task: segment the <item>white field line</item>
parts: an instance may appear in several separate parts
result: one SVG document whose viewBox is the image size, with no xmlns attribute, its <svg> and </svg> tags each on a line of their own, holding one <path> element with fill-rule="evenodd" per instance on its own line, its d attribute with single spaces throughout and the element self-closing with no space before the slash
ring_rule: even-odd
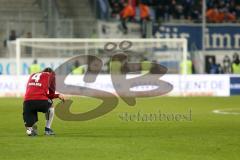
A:
<svg viewBox="0 0 240 160">
<path fill-rule="evenodd" d="M 226 109 L 218 109 L 211 111 L 216 114 L 231 115 L 240 115 L 240 112 L 234 112 L 235 109 L 236 111 L 236 109 L 240 111 L 240 109 L 238 108 L 230 108 Z"/>
</svg>

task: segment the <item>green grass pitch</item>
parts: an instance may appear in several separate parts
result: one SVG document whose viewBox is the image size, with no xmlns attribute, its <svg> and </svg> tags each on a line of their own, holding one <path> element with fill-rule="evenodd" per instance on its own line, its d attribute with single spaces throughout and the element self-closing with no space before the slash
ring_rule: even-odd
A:
<svg viewBox="0 0 240 160">
<path fill-rule="evenodd" d="M 223 98 L 209 97 L 197 97 L 193 98 L 187 97 L 180 98 L 174 97 L 166 97 L 142 99 L 137 99 L 137 106 L 131 107 L 121 101 L 115 110 L 99 118 L 84 122 L 71 122 L 63 121 L 55 117 L 53 125 L 53 128 L 57 135 L 53 137 L 47 137 L 43 135 L 43 131 L 45 122 L 43 114 L 39 114 L 39 120 L 38 127 L 40 134 L 38 137 L 26 137 L 22 119 L 22 99 L 14 98 L 0 98 L 0 160 L 76 160 L 115 160 L 119 159 L 124 160 L 204 160 L 240 160 L 240 115 L 226 114 L 224 115 L 211 113 L 216 109 L 235 109 L 234 113 L 240 113 L 240 96 Z M 157 113 L 159 110 L 162 113 L 187 114 L 191 108 L 191 120 L 173 121 L 162 120 L 148 121 L 128 121 L 121 119 L 121 115 L 126 113 L 130 114 L 145 113 Z M 86 111 L 99 104 L 99 101 L 89 98 L 74 98 L 74 103 L 71 109 L 74 113 Z"/>
</svg>

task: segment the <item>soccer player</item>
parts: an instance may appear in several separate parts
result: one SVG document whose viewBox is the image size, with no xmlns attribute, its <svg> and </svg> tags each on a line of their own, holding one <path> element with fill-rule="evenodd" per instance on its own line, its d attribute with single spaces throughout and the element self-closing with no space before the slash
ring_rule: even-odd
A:
<svg viewBox="0 0 240 160">
<path fill-rule="evenodd" d="M 38 120 L 38 112 L 43 112 L 46 116 L 46 120 L 45 135 L 54 135 L 54 133 L 51 127 L 54 115 L 54 108 L 52 104 L 52 99 L 57 98 L 62 99 L 60 100 L 64 101 L 64 96 L 60 94 L 56 94 L 55 91 L 55 72 L 50 68 L 45 68 L 42 72 L 38 72 L 31 75 L 27 83 L 26 91 L 23 104 L 23 117 L 26 129 L 27 129 L 26 133 L 30 136 L 36 136 L 37 134 L 37 127 L 36 123 Z"/>
</svg>

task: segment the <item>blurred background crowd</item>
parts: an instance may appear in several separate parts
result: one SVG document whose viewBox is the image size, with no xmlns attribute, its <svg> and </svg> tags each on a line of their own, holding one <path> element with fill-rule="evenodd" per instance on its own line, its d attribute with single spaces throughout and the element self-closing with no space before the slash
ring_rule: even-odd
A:
<svg viewBox="0 0 240 160">
<path fill-rule="evenodd" d="M 135 39 L 144 38 L 186 38 L 188 41 L 188 50 L 189 62 L 180 62 L 172 57 L 167 57 L 173 61 L 177 61 L 178 65 L 181 63 L 188 63 L 190 68 L 192 68 L 190 73 L 231 73 L 240 74 L 239 54 L 240 52 L 240 0 L 80 0 L 10 0 L 1 0 L 0 13 L 0 41 L 2 45 L 0 45 L 0 57 L 5 59 L 0 60 L 0 73 L 7 73 L 12 62 L 16 56 L 16 39 L 19 38 L 112 38 L 131 38 Z M 32 63 L 34 58 L 44 57 L 48 53 L 39 53 L 44 51 L 43 50 L 38 53 L 34 47 L 26 46 L 22 50 L 22 57 L 27 58 L 31 57 L 33 58 L 28 65 Z M 144 55 L 147 60 L 152 61 L 152 59 Z M 156 59 L 159 64 L 162 57 Z M 69 52 L 65 48 L 64 54 Z M 180 55 L 183 52 L 179 50 Z M 49 48 L 48 52 L 52 52 Z M 158 54 L 156 50 L 154 54 Z"/>
<path fill-rule="evenodd" d="M 202 0 L 132 0 L 129 4 L 128 0 L 108 0 L 111 7 L 111 17 L 113 18 L 118 16 L 122 17 L 124 13 L 133 18 L 136 14 L 136 8 L 139 7 L 140 13 L 140 18 L 146 18 L 142 15 L 147 14 L 151 16 L 152 20 L 160 21 L 179 20 L 187 20 L 195 22 L 201 22 L 202 16 Z M 229 22 L 235 22 L 239 20 L 240 10 L 240 0 L 207 0 L 206 7 L 206 17 L 208 22 L 216 23 Z"/>
</svg>

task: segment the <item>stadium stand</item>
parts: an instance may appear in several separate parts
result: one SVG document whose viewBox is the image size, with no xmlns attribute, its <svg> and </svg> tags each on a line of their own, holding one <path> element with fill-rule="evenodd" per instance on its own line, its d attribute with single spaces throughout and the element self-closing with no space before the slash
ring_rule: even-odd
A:
<svg viewBox="0 0 240 160">
<path fill-rule="evenodd" d="M 144 0 L 140 1 L 136 0 L 132 0 L 131 2 L 132 6 L 138 10 L 137 4 L 142 3 L 146 4 L 151 7 L 154 17 L 153 19 L 157 21 L 164 21 L 164 22 L 168 21 L 187 22 L 185 21 L 192 22 L 200 22 L 202 17 L 202 10 L 201 12 L 202 1 L 196 0 Z M 235 22 L 238 17 L 239 19 L 240 15 L 240 1 L 238 0 L 228 0 L 222 1 L 212 0 L 208 0 L 207 3 L 207 13 L 208 13 L 214 9 L 215 15 L 216 13 L 216 18 L 221 20 L 214 21 L 216 20 L 208 19 L 211 23 L 217 22 Z M 123 8 L 124 0 L 108 0 L 110 1 L 105 0 L 104 3 L 101 1 L 102 5 L 108 3 L 107 5 L 111 7 L 110 16 L 112 18 L 116 17 L 117 14 L 120 13 Z M 224 19 L 224 16 L 228 18 Z"/>
<path fill-rule="evenodd" d="M 94 1 L 85 0 L 81 0 L 81 2 L 77 0 L 67 0 L 69 1 L 62 0 L 58 0 L 57 2 L 59 6 L 59 10 L 62 17 L 62 18 L 71 19 L 73 27 L 73 33 L 74 37 L 79 37 L 86 38 L 90 36 L 96 25 L 95 13 L 93 9 L 92 8 Z"/>
<path fill-rule="evenodd" d="M 147 8 L 147 21 L 151 21 L 150 27 L 157 23 L 162 26 L 165 24 L 187 24 L 200 23 L 202 18 L 202 13 L 201 9 L 202 1 L 194 0 L 112 0 L 67 0 L 53 0 L 49 1 L 45 0 L 0 0 L 1 5 L 0 8 L 0 40 L 3 45 L 0 45 L 0 57 L 14 57 L 15 53 L 9 45 L 11 40 L 14 44 L 14 40 L 19 37 L 34 38 L 45 37 L 68 38 L 96 38 L 100 31 L 104 32 L 111 27 L 116 29 L 119 33 L 115 34 L 120 36 L 119 31 L 123 31 L 123 36 L 130 37 L 137 34 L 141 37 L 146 38 L 146 25 L 142 23 L 143 19 L 143 13 L 141 8 Z M 226 0 L 222 1 L 212 0 L 208 0 L 207 3 L 206 17 L 208 23 L 238 23 L 240 15 L 240 0 Z M 133 8 L 134 12 L 126 21 L 123 17 L 124 4 L 127 4 Z M 135 23 L 135 26 L 129 27 L 130 35 L 127 35 L 127 28 L 126 28 L 128 22 Z M 33 50 L 29 46 L 23 54 L 30 56 Z M 112 22 L 109 26 L 102 25 L 102 28 L 98 26 L 105 23 L 105 21 Z M 172 31 L 178 35 L 176 28 Z M 216 62 L 220 63 L 219 59 L 218 57 Z M 99 23 L 98 20 L 104 20 Z M 107 38 L 105 37 L 98 36 L 101 38 Z M 162 28 L 159 28 L 161 33 Z M 220 59 L 223 60 L 223 55 Z M 169 28 L 165 30 L 168 32 Z M 117 38 L 119 36 L 113 36 Z M 136 25 L 140 28 L 135 27 Z M 144 5 L 144 7 L 139 6 Z M 152 33 L 150 29 L 150 34 Z"/>
<path fill-rule="evenodd" d="M 44 36 L 46 34 L 44 31 L 44 25 L 43 21 L 44 15 L 40 8 L 37 4 L 33 3 L 36 1 L 32 0 L 0 0 L 1 5 L 0 8 L 0 38 L 1 44 L 5 44 L 4 45 L 0 45 L 0 56 L 10 56 L 8 55 L 7 54 L 7 48 L 6 48 L 10 35 L 11 32 L 14 31 L 16 35 L 16 37 L 27 37 L 27 33 L 30 32 L 36 37 L 40 36 L 40 35 Z"/>
<path fill-rule="evenodd" d="M 53 37 L 70 38 L 74 37 L 78 38 L 80 37 L 85 38 L 89 37 L 89 35 L 94 37 L 93 33 L 95 33 L 96 29 L 96 21 L 94 9 L 91 7 L 94 7 L 94 1 L 82 0 L 80 4 L 79 1 L 75 0 L 63 1 L 65 0 L 54 0 L 50 1 L 38 0 L 0 0 L 1 5 L 0 8 L 0 40 L 2 45 L 0 47 L 0 56 L 5 57 L 12 56 L 10 52 L 8 47 L 9 43 L 8 43 L 10 34 L 13 30 L 16 34 L 16 37 L 24 37 L 29 38 L 30 33 L 32 38 L 39 37 Z"/>
</svg>

